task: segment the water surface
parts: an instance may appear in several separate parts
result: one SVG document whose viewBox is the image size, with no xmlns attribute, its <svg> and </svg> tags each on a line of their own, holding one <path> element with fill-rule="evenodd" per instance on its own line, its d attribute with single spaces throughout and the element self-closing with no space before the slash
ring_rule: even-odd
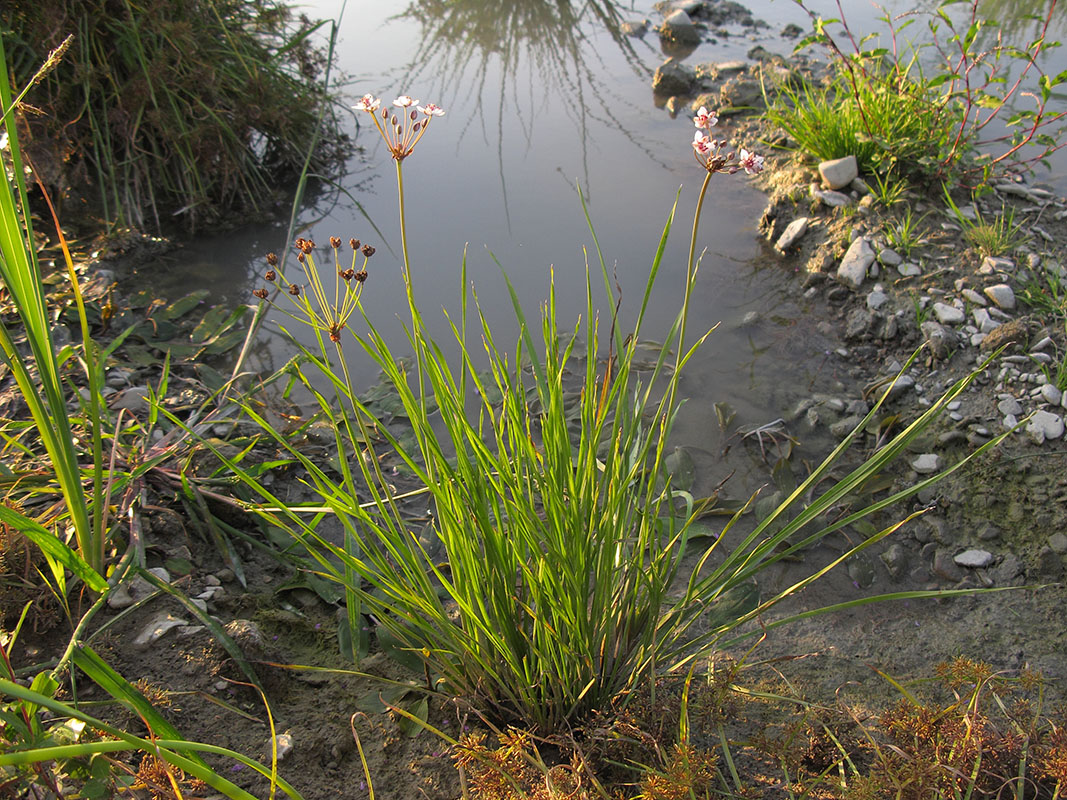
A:
<svg viewBox="0 0 1067 800">
<path fill-rule="evenodd" d="M 663 331 L 679 307 L 696 194 L 704 175 L 689 147 L 694 128 L 688 117 L 670 118 L 650 92 L 651 73 L 665 59 L 655 33 L 632 38 L 622 33 L 623 22 L 661 19 L 648 2 L 597 0 L 412 0 L 404 2 L 316 0 L 306 8 L 310 16 L 340 18 L 338 61 L 352 102 L 366 91 L 389 101 L 401 93 L 447 108 L 404 164 L 410 251 L 417 296 L 436 336 L 448 335 L 441 309 L 459 310 L 461 259 L 501 342 L 512 341 L 516 329 L 500 268 L 506 270 L 531 314 L 546 295 L 550 273 L 554 273 L 563 321 L 583 313 L 586 266 L 600 270 L 577 188 L 581 188 L 608 267 L 621 290 L 623 320 L 632 319 L 664 224 L 676 202 L 676 219 L 653 304 L 650 331 Z M 712 405 L 723 400 L 737 407 L 739 424 L 770 422 L 810 387 L 830 391 L 846 369 L 818 333 L 810 310 L 791 288 L 788 268 L 758 237 L 755 226 L 766 199 L 745 177 L 717 175 L 704 208 L 697 249 L 704 252 L 694 300 L 691 331 L 719 326 L 690 370 L 685 386 L 690 401 L 679 424 L 680 438 L 715 455 L 721 446 Z M 377 326 L 402 352 L 404 307 L 394 165 L 366 115 L 351 115 L 350 125 L 362 150 L 353 157 L 340 187 L 301 211 L 302 234 L 324 244 L 329 236 L 356 237 L 377 247 L 363 299 Z M 284 227 L 276 224 L 243 230 L 189 249 L 180 288 L 188 288 L 191 272 L 214 288 L 220 302 L 246 302 L 264 269 L 263 253 L 285 249 Z M 789 0 L 758 0 L 747 5 L 771 25 L 756 32 L 736 26 L 687 57 L 689 64 L 742 58 L 756 44 L 787 55 L 795 43 L 778 35 L 786 23 L 809 24 L 804 11 Z M 289 354 L 281 337 L 267 337 L 253 366 L 264 370 L 283 362 Z M 864 3 L 847 3 L 854 31 L 872 29 L 881 11 Z M 597 306 L 605 316 L 611 308 L 596 273 Z M 815 12 L 837 16 L 835 2 L 812 2 Z M 353 360 L 362 380 L 374 381 L 368 363 Z M 912 10 L 913 4 L 897 0 L 887 5 L 891 14 Z M 760 320 L 741 324 L 752 310 Z"/>
</svg>

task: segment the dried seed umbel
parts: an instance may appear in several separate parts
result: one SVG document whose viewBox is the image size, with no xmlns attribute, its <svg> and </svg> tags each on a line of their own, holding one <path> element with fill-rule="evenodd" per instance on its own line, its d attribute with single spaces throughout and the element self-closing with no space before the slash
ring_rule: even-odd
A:
<svg viewBox="0 0 1067 800">
<path fill-rule="evenodd" d="M 348 320 L 359 307 L 362 286 L 367 278 L 366 264 L 376 249 L 370 245 L 364 245 L 354 237 L 347 241 L 352 250 L 351 263 L 346 266 L 339 264 L 344 239 L 332 235 L 328 241 L 334 257 L 334 285 L 331 292 L 324 284 L 322 270 L 316 263 L 314 241 L 302 237 L 293 242 L 305 280 L 300 283 L 292 282 L 274 268 L 278 263 L 277 255 L 270 254 L 267 259 L 272 268 L 265 275 L 267 282 L 278 282 L 291 296 L 296 311 L 280 310 L 294 318 L 307 323 L 329 336 L 331 341 L 339 344 Z M 267 299 L 269 293 L 266 288 L 253 290 L 253 295 L 261 300 Z"/>
</svg>

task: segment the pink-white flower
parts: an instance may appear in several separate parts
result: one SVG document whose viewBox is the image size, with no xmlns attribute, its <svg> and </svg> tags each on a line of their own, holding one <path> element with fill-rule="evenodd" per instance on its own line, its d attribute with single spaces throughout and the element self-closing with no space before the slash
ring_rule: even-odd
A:
<svg viewBox="0 0 1067 800">
<path fill-rule="evenodd" d="M 409 96 L 405 95 L 401 95 L 392 102 L 394 106 L 402 108 L 408 108 L 418 103 L 418 100 L 414 100 Z"/>
<path fill-rule="evenodd" d="M 692 144 L 694 151 L 700 156 L 708 156 L 712 151 L 714 143 L 707 135 L 697 131 L 694 136 Z"/>
<path fill-rule="evenodd" d="M 445 113 L 443 109 L 433 103 L 430 103 L 425 106 L 419 106 L 417 110 L 428 117 L 439 116 L 443 116 Z"/>
<path fill-rule="evenodd" d="M 740 152 L 738 163 L 748 174 L 755 174 L 761 172 L 764 166 L 764 158 L 761 156 L 742 148 Z"/>
<path fill-rule="evenodd" d="M 360 111 L 364 111 L 372 113 L 380 107 L 381 100 L 372 96 L 371 94 L 365 94 L 353 108 Z"/>
<path fill-rule="evenodd" d="M 710 112 L 702 105 L 693 120 L 696 128 L 709 128 L 717 124 L 718 119 L 714 112 Z"/>
</svg>

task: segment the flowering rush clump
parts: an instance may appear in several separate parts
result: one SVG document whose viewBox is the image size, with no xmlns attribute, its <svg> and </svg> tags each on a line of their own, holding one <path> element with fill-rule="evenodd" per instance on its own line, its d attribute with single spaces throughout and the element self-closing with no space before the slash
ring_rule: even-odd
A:
<svg viewBox="0 0 1067 800">
<path fill-rule="evenodd" d="M 381 108 L 381 99 L 366 93 L 352 109 L 371 114 L 376 126 L 384 139 L 394 159 L 399 162 L 411 154 L 415 146 L 425 133 L 433 117 L 444 116 L 444 110 L 433 103 L 422 106 L 418 105 L 419 101 L 403 94 L 394 100 L 392 105 L 400 111 L 392 111 L 388 108 Z"/>
<path fill-rule="evenodd" d="M 707 131 L 717 124 L 718 118 L 714 112 L 710 112 L 702 105 L 693 120 L 697 129 L 692 144 L 696 159 L 709 173 L 722 172 L 732 174 L 742 169 L 749 174 L 755 174 L 763 171 L 764 161 L 762 156 L 742 148 L 739 155 L 733 151 L 724 151 L 727 144 L 726 140 L 718 140 L 708 135 Z"/>
<path fill-rule="evenodd" d="M 352 252 L 350 265 L 345 268 L 341 266 L 342 239 L 330 236 L 330 246 L 333 252 L 335 277 L 332 298 L 326 290 L 321 273 L 314 260 L 315 241 L 298 237 L 295 243 L 296 258 L 303 270 L 306 281 L 303 285 L 291 282 L 279 271 L 279 259 L 275 253 L 267 253 L 266 260 L 269 268 L 263 277 L 267 282 L 276 284 L 279 291 L 285 290 L 290 296 L 298 311 L 293 313 L 285 309 L 280 309 L 289 316 L 327 334 L 332 342 L 338 342 L 348 320 L 359 306 L 363 285 L 367 278 L 367 263 L 376 250 L 372 245 L 363 245 L 358 239 L 352 238 L 347 242 Z M 263 301 L 269 296 L 269 290 L 264 287 L 253 291 L 253 295 Z"/>
</svg>

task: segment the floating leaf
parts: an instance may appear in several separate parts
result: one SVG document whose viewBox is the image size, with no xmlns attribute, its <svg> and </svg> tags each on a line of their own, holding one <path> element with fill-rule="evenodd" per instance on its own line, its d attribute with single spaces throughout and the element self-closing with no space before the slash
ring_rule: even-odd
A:
<svg viewBox="0 0 1067 800">
<path fill-rule="evenodd" d="M 195 291 L 175 301 L 158 313 L 158 317 L 164 320 L 173 320 L 179 318 L 198 306 L 204 299 L 210 295 L 210 291 L 205 289 Z"/>
<path fill-rule="evenodd" d="M 753 581 L 740 584 L 729 589 L 724 592 L 710 604 L 705 614 L 705 623 L 710 631 L 722 627 L 730 628 L 736 620 L 755 610 L 759 604 L 759 590 L 757 584 Z"/>
<path fill-rule="evenodd" d="M 729 403 L 723 402 L 716 402 L 713 407 L 715 411 L 719 426 L 721 431 L 726 433 L 736 416 L 736 411 L 731 407 Z"/>
<path fill-rule="evenodd" d="M 393 632 L 383 625 L 379 625 L 375 630 L 379 645 L 383 653 L 398 664 L 420 674 L 424 671 L 424 663 L 420 657 L 413 652 L 409 645 L 396 636 Z"/>
<path fill-rule="evenodd" d="M 695 463 L 689 452 L 684 447 L 676 447 L 664 460 L 664 469 L 670 477 L 672 487 L 683 490 L 689 490 L 695 481 L 696 473 Z"/>
<path fill-rule="evenodd" d="M 797 481 L 787 458 L 780 458 L 775 464 L 772 471 L 772 479 L 779 492 L 786 496 L 790 495 L 797 487 Z"/>
<path fill-rule="evenodd" d="M 236 330 L 219 337 L 213 340 L 203 348 L 203 352 L 210 355 L 219 355 L 226 352 L 243 343 L 247 335 L 244 330 Z"/>
<path fill-rule="evenodd" d="M 859 588 L 866 588 L 875 582 L 876 572 L 872 561 L 866 553 L 861 552 L 848 559 L 846 568 L 849 576 Z"/>
<path fill-rule="evenodd" d="M 401 733 L 408 738 L 414 738 L 426 728 L 418 722 L 426 723 L 428 716 L 428 699 L 425 695 L 421 695 L 416 698 L 412 698 L 401 705 L 414 719 L 402 715 L 397 721 L 398 727 Z"/>
</svg>

